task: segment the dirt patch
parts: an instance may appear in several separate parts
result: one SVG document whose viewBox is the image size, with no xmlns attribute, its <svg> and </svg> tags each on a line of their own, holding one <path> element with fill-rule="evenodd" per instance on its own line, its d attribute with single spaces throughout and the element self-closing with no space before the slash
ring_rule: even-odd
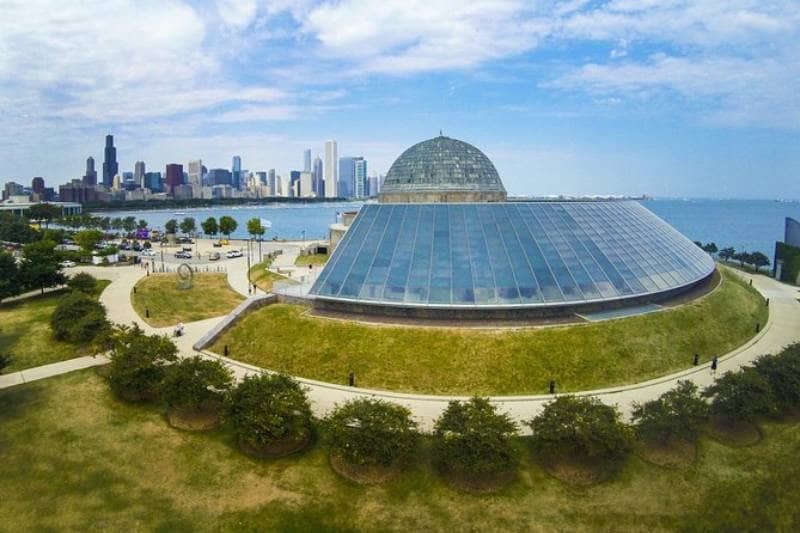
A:
<svg viewBox="0 0 800 533">
<path fill-rule="evenodd" d="M 577 486 L 590 486 L 610 479 L 615 471 L 610 465 L 594 460 L 588 458 L 568 457 L 547 457 L 541 460 L 541 466 L 551 476 L 567 484 Z"/>
<path fill-rule="evenodd" d="M 733 422 L 717 417 L 712 417 L 709 427 L 709 433 L 711 437 L 721 443 L 729 446 L 738 447 L 751 446 L 761 441 L 762 435 L 760 428 L 755 424 L 743 421 Z"/>
<path fill-rule="evenodd" d="M 695 461 L 697 454 L 697 448 L 695 443 L 681 439 L 673 439 L 666 443 L 654 442 L 646 442 L 641 445 L 637 451 L 637 454 L 646 461 L 656 465 L 671 468 L 678 468 L 687 466 L 691 464 Z"/>
<path fill-rule="evenodd" d="M 167 418 L 170 425 L 175 428 L 187 431 L 206 431 L 218 427 L 221 423 L 222 419 L 219 409 L 205 409 L 189 410 L 170 408 L 167 412 Z"/>
<path fill-rule="evenodd" d="M 287 456 L 299 452 L 305 448 L 310 441 L 310 436 L 305 436 L 299 439 L 295 438 L 289 438 L 273 442 L 267 446 L 259 448 L 254 447 L 240 439 L 239 444 L 240 448 L 247 454 L 257 458 L 278 458 Z"/>
<path fill-rule="evenodd" d="M 442 472 L 442 475 L 450 486 L 461 491 L 477 494 L 488 494 L 498 492 L 506 487 L 516 479 L 518 474 L 517 469 L 513 468 L 502 472 L 491 474 L 484 474 L 478 475 L 463 471 L 452 469 Z"/>
<path fill-rule="evenodd" d="M 329 462 L 332 469 L 339 475 L 356 483 L 364 485 L 380 484 L 394 479 L 400 475 L 403 469 L 398 465 L 394 465 L 387 467 L 380 465 L 355 465 L 350 463 L 336 453 L 331 453 L 329 456 Z"/>
</svg>

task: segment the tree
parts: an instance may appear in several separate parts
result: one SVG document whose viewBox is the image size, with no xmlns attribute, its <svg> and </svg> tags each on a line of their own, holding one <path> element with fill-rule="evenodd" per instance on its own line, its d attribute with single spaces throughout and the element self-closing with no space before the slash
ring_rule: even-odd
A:
<svg viewBox="0 0 800 533">
<path fill-rule="evenodd" d="M 51 318 L 51 326 L 55 339 L 78 343 L 89 343 L 100 335 L 107 326 L 106 313 L 104 306 L 93 298 L 80 291 L 72 291 L 59 299 Z"/>
<path fill-rule="evenodd" d="M 122 227 L 124 231 L 128 234 L 132 232 L 136 229 L 136 217 L 132 216 L 126 216 L 122 221 Z"/>
<path fill-rule="evenodd" d="M 162 397 L 170 407 L 184 411 L 192 411 L 213 410 L 220 406 L 225 396 L 232 386 L 233 382 L 233 375 L 221 361 L 207 359 L 197 356 L 180 360 L 179 362 L 168 367 L 162 387 Z"/>
<path fill-rule="evenodd" d="M 213 238 L 218 234 L 219 230 L 216 218 L 210 217 L 201 223 L 201 227 L 204 234 Z"/>
<path fill-rule="evenodd" d="M 114 217 L 110 222 L 110 227 L 113 229 L 118 232 L 123 229 L 123 222 L 122 218 Z"/>
<path fill-rule="evenodd" d="M 658 398 L 642 404 L 634 404 L 632 416 L 638 435 L 645 440 L 665 445 L 675 439 L 681 439 L 692 442 L 696 441 L 702 428 L 708 416 L 708 405 L 700 396 L 696 385 L 688 381 L 679 381 L 676 387 L 663 394 Z"/>
<path fill-rule="evenodd" d="M 0 302 L 5 299 L 19 294 L 22 289 L 22 282 L 19 268 L 15 259 L 8 253 L 4 251 L 0 251 Z"/>
<path fill-rule="evenodd" d="M 621 422 L 618 410 L 601 402 L 597 398 L 586 397 L 562 396 L 547 404 L 542 412 L 528 423 L 533 431 L 532 441 L 534 448 L 543 455 L 550 457 L 561 457 L 572 456 L 582 460 L 611 464 L 619 462 L 627 456 L 632 446 L 630 430 Z"/>
<path fill-rule="evenodd" d="M 702 249 L 703 247 L 703 246 L 702 242 L 696 240 L 692 242 L 697 246 L 697 247 Z"/>
<path fill-rule="evenodd" d="M 178 224 L 177 220 L 173 219 L 169 219 L 165 224 L 165 230 L 167 234 L 175 234 L 177 231 Z"/>
<path fill-rule="evenodd" d="M 737 371 L 726 373 L 713 384 L 703 391 L 702 396 L 708 398 L 713 398 L 710 409 L 711 413 L 730 425 L 740 422 L 755 423 L 758 418 L 775 414 L 777 409 L 776 402 L 769 384 L 765 378 L 753 367 L 744 367 Z"/>
<path fill-rule="evenodd" d="M 735 249 L 732 247 L 727 247 L 719 250 L 718 256 L 726 262 L 733 258 L 736 253 Z"/>
<path fill-rule="evenodd" d="M 714 241 L 703 246 L 703 250 L 712 255 L 718 252 L 718 248 Z"/>
<path fill-rule="evenodd" d="M 784 413 L 800 410 L 800 344 L 797 343 L 786 347 L 776 355 L 767 355 L 757 358 L 753 366 L 760 376 L 768 383 L 778 410 Z"/>
<path fill-rule="evenodd" d="M 235 232 L 238 226 L 236 220 L 229 216 L 221 216 L 219 222 L 219 229 L 222 234 L 226 235 L 227 238 L 229 238 L 231 233 Z"/>
<path fill-rule="evenodd" d="M 517 432 L 517 427 L 507 414 L 499 414 L 488 399 L 475 397 L 465 402 L 451 401 L 447 408 L 435 424 L 433 453 L 435 462 L 439 468 L 446 472 L 473 477 L 493 476 L 513 470 L 517 462 L 517 455 L 511 441 Z"/>
<path fill-rule="evenodd" d="M 137 229 L 142 230 L 143 230 L 147 229 L 148 226 L 148 222 L 144 219 L 139 219 L 137 223 Z"/>
<path fill-rule="evenodd" d="M 332 450 L 350 464 L 364 466 L 378 466 L 388 467 L 408 460 L 416 449 L 417 439 L 416 423 L 411 420 L 409 410 L 402 406 L 381 400 L 365 399 L 355 399 L 337 407 L 327 419 L 326 424 Z"/>
<path fill-rule="evenodd" d="M 228 398 L 228 413 L 238 439 L 242 446 L 257 453 L 264 453 L 276 444 L 289 442 L 296 443 L 301 446 L 309 439 L 312 431 L 310 406 L 305 393 L 297 381 L 286 375 L 265 373 L 246 376 L 231 393 Z"/>
<path fill-rule="evenodd" d="M 92 229 L 88 229 L 86 230 L 82 230 L 75 234 L 74 240 L 85 254 L 91 254 L 97 244 L 103 240 L 104 235 L 100 230 Z"/>
<path fill-rule="evenodd" d="M 72 290 L 82 292 L 90 295 L 94 294 L 97 289 L 97 280 L 91 275 L 82 271 L 71 278 L 67 282 L 68 287 Z"/>
<path fill-rule="evenodd" d="M 28 288 L 40 288 L 43 295 L 45 288 L 65 284 L 66 278 L 62 271 L 59 262 L 60 258 L 55 249 L 55 243 L 51 241 L 38 241 L 26 245 L 23 249 L 24 260 L 21 265 L 21 277 Z"/>
<path fill-rule="evenodd" d="M 770 260 L 766 255 L 759 251 L 750 254 L 748 262 L 754 266 L 758 272 L 761 267 L 767 266 L 770 264 Z"/>
<path fill-rule="evenodd" d="M 177 347 L 167 336 L 147 335 L 135 324 L 133 327 L 117 326 L 105 340 L 111 347 L 109 380 L 113 391 L 125 400 L 136 401 L 150 399 L 156 397 L 166 373 L 166 366 L 177 360 Z"/>
<path fill-rule="evenodd" d="M 49 203 L 38 203 L 31 206 L 27 211 L 27 217 L 38 222 L 40 231 L 42 227 L 42 223 L 48 228 L 50 221 L 57 219 L 61 214 L 61 209 Z"/>
<path fill-rule="evenodd" d="M 256 217 L 251 219 L 247 221 L 247 230 L 249 234 L 255 238 L 261 236 L 263 236 L 266 230 L 263 226 L 260 219 Z"/>
<path fill-rule="evenodd" d="M 180 228 L 181 232 L 188 235 L 194 233 L 196 230 L 196 223 L 194 217 L 187 217 L 182 220 L 180 224 Z"/>
<path fill-rule="evenodd" d="M 25 219 L 4 212 L 0 214 L 0 240 L 10 242 L 21 244 L 29 243 L 37 239 L 38 233 L 29 225 Z"/>
</svg>

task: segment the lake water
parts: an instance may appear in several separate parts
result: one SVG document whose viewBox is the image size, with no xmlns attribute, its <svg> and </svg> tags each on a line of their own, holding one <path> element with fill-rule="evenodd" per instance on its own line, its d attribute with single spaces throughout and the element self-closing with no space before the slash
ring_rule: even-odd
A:
<svg viewBox="0 0 800 533">
<path fill-rule="evenodd" d="M 800 202 L 780 202 L 765 200 L 683 200 L 659 199 L 644 201 L 643 205 L 668 222 L 692 240 L 707 242 L 714 241 L 720 247 L 732 246 L 738 250 L 761 251 L 770 257 L 774 254 L 774 241 L 783 239 L 784 218 L 789 216 L 800 220 Z M 187 216 L 195 218 L 199 227 L 200 222 L 211 216 L 218 218 L 224 215 L 230 216 L 237 220 L 238 228 L 232 237 L 247 238 L 246 221 L 257 216 L 270 221 L 273 225 L 264 237 L 270 239 L 276 236 L 282 239 L 318 239 L 327 237 L 329 225 L 336 220 L 337 213 L 360 209 L 361 203 L 343 203 L 294 205 L 280 204 L 175 210 L 124 211 L 104 212 L 100 215 L 115 217 L 133 216 L 147 220 L 151 227 L 163 229 L 165 222 L 172 218 L 179 220 Z"/>
</svg>

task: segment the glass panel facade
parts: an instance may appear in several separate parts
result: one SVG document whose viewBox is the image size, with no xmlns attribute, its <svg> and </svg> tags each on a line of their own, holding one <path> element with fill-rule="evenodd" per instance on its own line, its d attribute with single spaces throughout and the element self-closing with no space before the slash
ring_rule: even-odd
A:
<svg viewBox="0 0 800 533">
<path fill-rule="evenodd" d="M 310 292 L 321 297 L 379 303 L 449 306 L 541 306 L 637 296 L 677 288 L 702 279 L 715 268 L 712 259 L 689 240 L 638 203 L 629 201 L 531 202 L 436 204 L 371 204 L 363 207 Z"/>
</svg>

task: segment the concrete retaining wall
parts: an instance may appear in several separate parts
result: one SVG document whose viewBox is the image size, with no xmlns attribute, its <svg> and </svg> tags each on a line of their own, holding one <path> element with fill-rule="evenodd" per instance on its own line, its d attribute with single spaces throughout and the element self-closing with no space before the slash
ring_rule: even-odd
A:
<svg viewBox="0 0 800 533">
<path fill-rule="evenodd" d="M 271 294 L 259 295 L 247 298 L 220 322 L 200 338 L 193 346 L 193 350 L 200 351 L 211 345 L 216 339 L 219 336 L 226 331 L 242 318 L 247 313 L 269 304 L 278 302 L 276 294 Z"/>
</svg>

